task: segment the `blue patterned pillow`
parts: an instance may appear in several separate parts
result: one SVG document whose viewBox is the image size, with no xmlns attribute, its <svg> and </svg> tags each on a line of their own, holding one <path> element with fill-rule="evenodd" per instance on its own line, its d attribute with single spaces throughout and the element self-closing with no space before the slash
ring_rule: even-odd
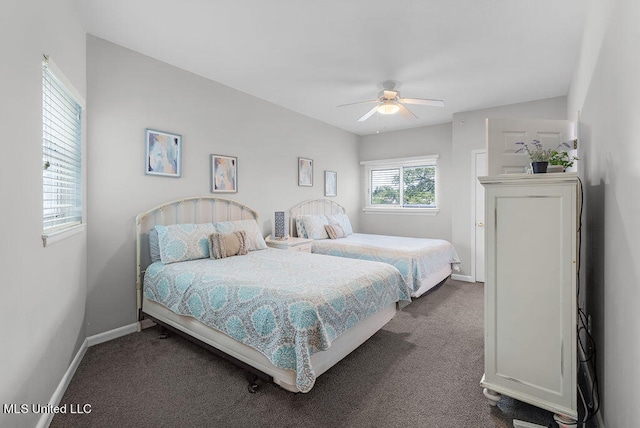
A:
<svg viewBox="0 0 640 428">
<path fill-rule="evenodd" d="M 295 217 L 295 221 L 296 227 L 297 237 L 303 238 L 307 238 L 307 234 L 305 228 L 304 230 L 304 225 L 302 221 L 301 217 L 297 216 L 299 217 Z"/>
<path fill-rule="evenodd" d="M 216 232 L 221 233 L 229 233 L 244 230 L 246 231 L 246 246 L 248 251 L 262 250 L 268 248 L 265 242 L 256 220 L 252 219 L 246 219 L 244 220 L 238 220 L 221 222 L 217 222 L 215 225 Z"/>
<path fill-rule="evenodd" d="M 204 224 L 178 224 L 165 226 L 161 225 L 156 225 L 155 227 L 158 233 L 158 241 L 161 261 L 165 264 L 205 258 L 209 258 L 209 236 L 216 232 L 212 223 L 206 223 Z"/>
</svg>

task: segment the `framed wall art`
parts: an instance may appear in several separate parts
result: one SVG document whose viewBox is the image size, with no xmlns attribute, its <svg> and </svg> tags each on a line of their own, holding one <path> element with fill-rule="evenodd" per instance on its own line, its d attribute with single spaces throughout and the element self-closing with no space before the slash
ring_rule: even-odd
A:
<svg viewBox="0 0 640 428">
<path fill-rule="evenodd" d="M 325 197 L 332 197 L 337 196 L 337 172 L 333 171 L 325 171 Z"/>
<path fill-rule="evenodd" d="M 146 164 L 145 173 L 149 175 L 155 175 L 173 177 L 181 177 L 182 143 L 182 137 L 179 135 L 151 129 L 146 129 L 145 136 L 145 152 Z"/>
<path fill-rule="evenodd" d="M 298 157 L 298 186 L 313 186 L 313 160 L 311 159 L 304 158 Z"/>
<path fill-rule="evenodd" d="M 211 189 L 212 193 L 236 193 L 238 190 L 238 166 L 237 157 L 211 154 Z"/>
</svg>

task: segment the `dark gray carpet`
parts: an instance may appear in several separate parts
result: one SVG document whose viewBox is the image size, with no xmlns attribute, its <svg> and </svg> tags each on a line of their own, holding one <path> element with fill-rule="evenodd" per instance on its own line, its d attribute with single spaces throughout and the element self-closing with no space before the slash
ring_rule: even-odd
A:
<svg viewBox="0 0 640 428">
<path fill-rule="evenodd" d="M 504 396 L 497 407 L 490 408 L 479 384 L 483 371 L 483 285 L 448 280 L 445 284 L 414 301 L 373 337 L 319 378 L 311 392 L 306 394 L 292 394 L 271 383 L 262 382 L 257 394 L 248 393 L 244 372 L 232 364 L 176 335 L 164 340 L 158 339 L 158 329 L 152 328 L 92 347 L 87 352 L 61 402 L 68 405 L 91 404 L 91 414 L 56 414 L 51 427 L 389 427 L 511 427 L 514 418 L 546 426 L 551 420 L 550 413 Z"/>
</svg>

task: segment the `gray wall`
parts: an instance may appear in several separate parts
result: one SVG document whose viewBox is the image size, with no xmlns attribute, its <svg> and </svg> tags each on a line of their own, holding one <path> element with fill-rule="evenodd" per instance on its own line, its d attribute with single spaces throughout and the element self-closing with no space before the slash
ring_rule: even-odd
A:
<svg viewBox="0 0 640 428">
<path fill-rule="evenodd" d="M 0 50 L 3 56 L 0 68 L 0 113 L 3 138 L 3 166 L 0 171 L 2 210 L 0 226 L 0 245 L 2 281 L 0 288 L 0 321 L 2 325 L 0 359 L 0 403 L 34 403 L 47 404 L 85 338 L 84 317 L 86 290 L 86 233 L 81 233 L 44 248 L 41 240 L 42 228 L 42 54 L 49 54 L 82 96 L 86 96 L 85 65 L 85 34 L 65 0 L 4 1 L 0 29 Z M 11 415 L 1 412 L 0 426 L 34 427 L 41 416 L 37 414 Z"/>
<path fill-rule="evenodd" d="M 592 0 L 588 2 L 587 22 L 579 58 L 568 97 L 568 113 L 573 120 L 579 116 L 579 172 L 584 184 L 584 204 L 581 275 L 581 296 L 587 313 L 593 317 L 593 334 L 597 347 L 598 375 L 602 400 L 602 411 L 606 427 L 624 427 L 637 426 L 640 418 L 640 356 L 640 323 L 638 319 L 638 308 L 640 304 L 640 227 L 640 144 L 638 140 L 640 133 L 640 61 L 637 44 L 640 39 L 640 28 L 637 24 L 640 13 L 640 3 L 635 0 L 620 0 L 613 2 L 600 2 Z"/>
<path fill-rule="evenodd" d="M 392 235 L 437 238 L 451 240 L 451 207 L 454 196 L 451 190 L 452 177 L 451 130 L 451 123 L 371 135 L 360 138 L 359 155 L 361 161 L 377 160 L 439 154 L 439 168 L 438 184 L 440 212 L 435 215 L 374 213 L 360 213 L 360 227 L 357 231 L 363 233 L 371 233 Z M 360 207 L 364 207 L 365 201 L 364 191 L 367 186 L 364 175 L 364 166 L 360 166 L 361 185 L 359 201 Z"/>
<path fill-rule="evenodd" d="M 471 277 L 471 253 L 474 240 L 472 233 L 473 212 L 471 207 L 472 161 L 471 150 L 486 149 L 486 141 L 485 118 L 493 118 L 566 119 L 566 97 L 558 97 L 548 99 L 453 114 L 453 133 L 452 156 L 454 160 L 452 173 L 453 179 L 451 189 L 455 196 L 452 201 L 452 242 L 460 256 L 461 262 L 459 275 Z"/>
<path fill-rule="evenodd" d="M 272 216 L 275 210 L 287 210 L 297 202 L 324 196 L 324 170 L 338 171 L 338 195 L 335 200 L 345 206 L 357 227 L 360 178 L 358 172 L 357 136 L 322 123 L 92 36 L 87 37 L 87 73 L 89 104 L 88 134 L 89 193 L 87 334 L 93 335 L 135 322 L 135 261 L 134 220 L 136 215 L 166 201 L 186 197 L 210 194 L 209 154 L 238 156 L 238 194 L 221 194 L 258 210 L 263 233 L 270 233 Z M 144 128 L 151 128 L 183 135 L 182 178 L 144 175 Z M 314 187 L 297 186 L 297 160 L 299 156 L 314 159 Z"/>
</svg>

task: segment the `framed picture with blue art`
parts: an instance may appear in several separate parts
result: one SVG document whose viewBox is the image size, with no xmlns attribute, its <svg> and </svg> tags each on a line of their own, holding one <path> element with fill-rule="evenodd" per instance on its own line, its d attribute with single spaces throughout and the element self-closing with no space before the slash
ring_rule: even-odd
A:
<svg viewBox="0 0 640 428">
<path fill-rule="evenodd" d="M 151 129 L 146 129 L 145 136 L 145 152 L 146 164 L 145 173 L 149 175 L 155 175 L 173 177 L 181 177 L 181 163 L 182 139 L 181 135 L 174 134 Z"/>
<path fill-rule="evenodd" d="M 212 193 L 236 193 L 238 190 L 238 168 L 237 157 L 219 155 L 211 154 L 210 156 L 211 160 L 211 189 Z"/>
<path fill-rule="evenodd" d="M 325 171 L 325 197 L 333 197 L 337 196 L 337 172 L 333 171 Z"/>
<path fill-rule="evenodd" d="M 298 186 L 313 186 L 313 161 L 314 160 L 300 157 L 298 159 Z"/>
</svg>

